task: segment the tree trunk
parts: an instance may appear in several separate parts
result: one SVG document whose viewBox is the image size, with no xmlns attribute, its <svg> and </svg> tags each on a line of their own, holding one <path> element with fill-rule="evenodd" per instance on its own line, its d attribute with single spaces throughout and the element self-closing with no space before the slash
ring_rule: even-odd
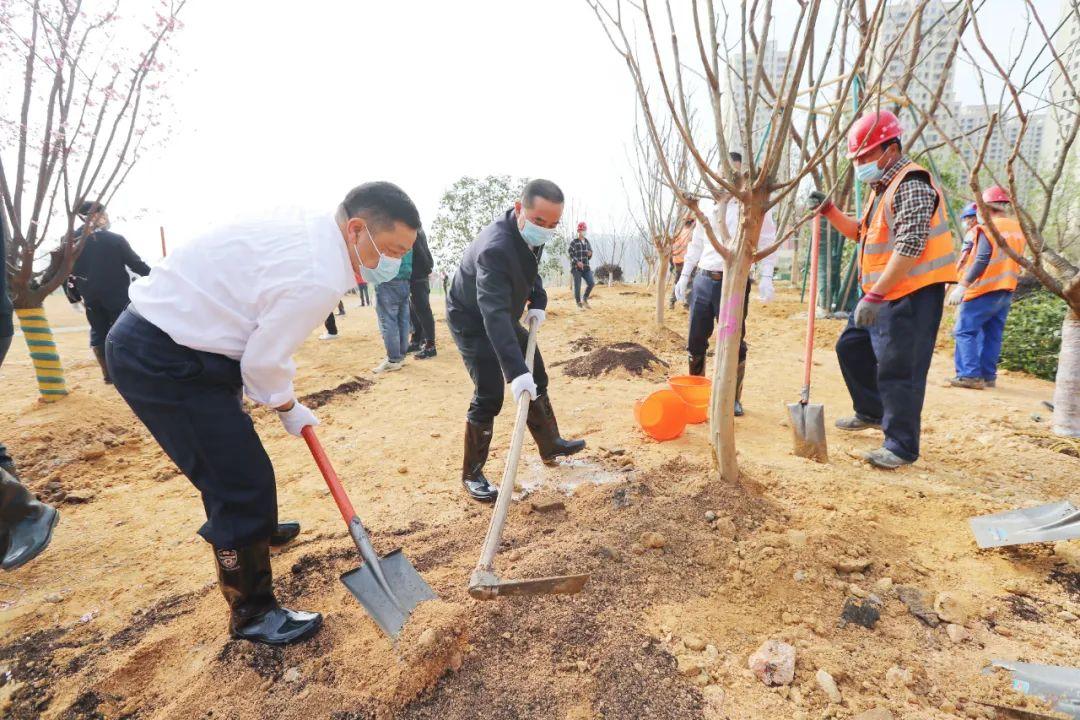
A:
<svg viewBox="0 0 1080 720">
<path fill-rule="evenodd" d="M 735 404 L 739 348 L 743 324 L 743 304 L 753 258 L 753 248 L 756 248 L 765 211 L 749 207 L 744 210 L 743 225 L 743 239 L 738 244 L 731 262 L 726 265 L 723 277 L 720 308 L 715 339 L 716 350 L 712 386 L 710 413 L 710 434 L 714 459 L 722 480 L 733 483 L 738 482 L 739 478 L 735 441 L 734 402 Z"/>
<path fill-rule="evenodd" d="M 659 261 L 656 278 L 656 311 L 655 320 L 657 327 L 663 327 L 665 306 L 667 300 L 665 291 L 668 268 L 668 257 L 661 255 Z"/>
<path fill-rule="evenodd" d="M 33 308 L 20 308 L 15 311 L 34 366 L 40 397 L 43 402 L 55 402 L 68 394 L 61 360 L 43 306 Z"/>
<path fill-rule="evenodd" d="M 1055 434 L 1068 437 L 1080 437 L 1080 316 L 1070 310 L 1066 315 L 1063 322 L 1061 346 L 1056 376 L 1052 428 Z"/>
</svg>

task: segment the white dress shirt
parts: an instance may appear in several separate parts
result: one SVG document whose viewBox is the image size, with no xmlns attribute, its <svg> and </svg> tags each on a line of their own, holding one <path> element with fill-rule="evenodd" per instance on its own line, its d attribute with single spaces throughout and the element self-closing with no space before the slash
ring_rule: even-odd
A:
<svg viewBox="0 0 1080 720">
<path fill-rule="evenodd" d="M 726 268 L 723 258 L 713 247 L 703 227 L 698 223 L 687 248 L 681 277 L 689 277 L 696 266 L 706 271 L 721 272 Z M 758 243 L 758 250 L 766 248 L 775 242 L 777 230 L 770 210 L 765 214 Z M 726 221 L 729 232 L 734 241 L 738 231 L 741 206 L 737 201 L 730 201 L 727 208 Z M 777 259 L 775 252 L 759 262 L 760 276 L 765 277 L 772 277 Z M 718 224 L 720 204 L 714 204 L 712 208 L 706 210 L 705 215 L 709 218 L 718 241 L 721 237 Z"/>
<path fill-rule="evenodd" d="M 279 210 L 255 220 L 238 222 L 218 227 L 175 249 L 146 276 L 131 285 L 130 300 L 137 312 L 172 338 L 176 343 L 196 350 L 220 354 L 239 361 L 246 394 L 257 402 L 277 407 L 293 399 L 294 352 L 355 284 L 346 246 L 332 214 L 309 214 L 295 210 Z"/>
</svg>

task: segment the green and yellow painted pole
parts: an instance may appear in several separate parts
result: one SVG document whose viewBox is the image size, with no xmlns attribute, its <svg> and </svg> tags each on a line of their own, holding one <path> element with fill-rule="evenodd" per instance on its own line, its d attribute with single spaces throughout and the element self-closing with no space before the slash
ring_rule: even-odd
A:
<svg viewBox="0 0 1080 720">
<path fill-rule="evenodd" d="M 43 307 L 15 310 L 22 331 L 32 359 L 41 399 L 46 402 L 55 402 L 68 394 L 63 369 L 57 347 Z"/>
</svg>

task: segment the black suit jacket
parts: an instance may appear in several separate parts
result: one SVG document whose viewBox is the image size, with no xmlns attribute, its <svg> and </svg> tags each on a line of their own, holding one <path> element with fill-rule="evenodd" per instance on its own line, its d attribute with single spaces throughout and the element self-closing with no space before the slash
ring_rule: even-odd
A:
<svg viewBox="0 0 1080 720">
<path fill-rule="evenodd" d="M 71 275 L 74 281 L 74 292 L 89 306 L 101 307 L 117 312 L 123 310 L 128 304 L 129 269 L 137 275 L 144 276 L 149 274 L 150 268 L 134 251 L 122 236 L 106 230 L 100 230 L 91 234 L 86 240 L 82 250 L 73 267 Z M 82 232 L 80 228 L 74 236 L 79 237 Z"/>
<path fill-rule="evenodd" d="M 513 209 L 482 230 L 476 239 L 466 248 L 460 265 L 454 276 L 447 301 L 447 318 L 452 330 L 467 339 L 486 337 L 494 349 L 507 382 L 528 371 L 517 335 L 517 329 L 527 302 L 531 309 L 546 309 L 547 299 L 538 267 L 543 248 L 533 250 L 520 235 Z"/>
</svg>

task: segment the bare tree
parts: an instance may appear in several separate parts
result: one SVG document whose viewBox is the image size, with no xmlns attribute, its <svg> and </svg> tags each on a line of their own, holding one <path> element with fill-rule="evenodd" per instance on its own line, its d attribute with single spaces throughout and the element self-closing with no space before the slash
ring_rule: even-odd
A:
<svg viewBox="0 0 1080 720">
<path fill-rule="evenodd" d="M 1069 71 L 1080 54 L 1080 40 L 1061 31 L 1071 21 L 1073 29 L 1080 23 L 1080 0 L 1069 0 L 1063 4 L 1064 13 L 1056 25 L 1048 25 L 1031 0 L 1023 0 L 1025 31 L 1019 44 L 1004 50 L 987 43 L 983 28 L 988 19 L 976 16 L 974 0 L 962 0 L 971 18 L 971 37 L 956 32 L 955 41 L 975 74 L 987 114 L 986 121 L 973 131 L 958 132 L 956 119 L 950 112 L 936 113 L 916 107 L 922 122 L 935 126 L 963 167 L 981 217 L 991 216 L 981 191 L 993 183 L 1007 189 L 1031 256 L 1017 254 L 992 223 L 983 223 L 994 243 L 1052 293 L 1063 299 L 1069 308 L 1064 321 L 1055 392 L 1054 431 L 1062 435 L 1080 436 L 1080 270 L 1067 256 L 1067 250 L 1080 233 L 1076 224 L 1062 232 L 1048 233 L 1055 215 L 1076 215 L 1078 201 L 1075 194 L 1061 191 L 1075 182 L 1073 152 L 1080 129 L 1080 99 L 1075 72 Z M 1056 156 L 1043 166 L 1027 141 L 1039 112 L 1050 115 L 1061 142 Z M 988 152 L 993 142 L 1001 142 L 1003 137 L 1012 137 L 1003 169 L 991 161 Z M 1016 133 L 1002 133 L 1002 125 L 1009 124 Z"/>
<path fill-rule="evenodd" d="M 765 212 L 795 193 L 801 182 L 837 156 L 837 148 L 864 103 L 853 102 L 851 115 L 832 110 L 847 108 L 858 71 L 867 66 L 884 10 L 884 0 L 868 15 L 861 0 L 840 0 L 832 29 L 821 22 L 821 0 L 802 0 L 782 3 L 792 29 L 787 39 L 779 38 L 772 0 L 743 0 L 730 15 L 726 4 L 710 0 L 691 0 L 688 17 L 677 17 L 669 0 L 662 7 L 663 31 L 649 1 L 588 0 L 612 45 L 625 61 L 635 87 L 661 177 L 683 205 L 691 210 L 706 232 L 710 244 L 725 261 L 710 417 L 710 433 L 715 461 L 722 479 L 738 480 L 733 413 L 743 295 L 752 264 L 775 251 L 812 217 L 809 213 L 795 219 L 770 247 L 757 247 Z M 731 201 L 740 206 L 738 230 L 732 234 L 721 220 L 715 232 L 690 190 L 678 182 L 672 155 L 663 142 L 662 127 L 670 120 L 690 157 L 695 180 L 715 203 L 720 219 Z M 711 134 L 694 129 L 691 96 L 707 98 L 707 113 L 712 119 Z M 858 6 L 864 11 L 861 33 L 849 35 L 837 32 Z M 800 137 L 798 164 L 791 173 L 781 172 L 793 137 Z M 766 54 L 775 50 L 778 42 L 788 49 L 771 74 L 764 70 Z M 728 156 L 734 141 L 744 152 L 743 172 L 738 174 Z M 833 72 L 842 53 L 844 71 L 834 80 L 823 84 L 820 79 Z M 821 37 L 830 37 L 824 58 L 815 57 L 815 42 Z M 795 126 L 797 107 L 807 120 L 801 133 Z M 836 86 L 831 102 L 819 91 L 823 85 Z M 695 61 L 683 56 L 685 36 Z M 643 49 L 634 41 L 639 32 L 646 38 Z M 755 126 L 760 110 L 765 126 Z M 725 119 L 725 107 L 738 110 Z"/>
<path fill-rule="evenodd" d="M 43 400 L 66 394 L 63 372 L 42 307 L 44 299 L 66 279 L 91 229 L 75 234 L 76 207 L 84 200 L 110 201 L 126 180 L 160 119 L 156 111 L 165 69 L 163 58 L 169 40 L 180 27 L 178 16 L 187 0 L 163 0 L 155 4 L 149 23 L 132 27 L 119 21 L 118 0 L 101 13 L 84 8 L 82 0 L 35 0 L 23 3 L 4 3 L 0 8 L 0 52 L 7 62 L 22 65 L 22 80 L 18 118 L 0 120 L 3 149 L 0 153 L 0 209 L 12 230 L 4 270 L 10 274 L 12 298 L 37 368 Z M 39 262 L 53 220 L 61 223 L 61 240 L 42 268 Z"/>
</svg>

